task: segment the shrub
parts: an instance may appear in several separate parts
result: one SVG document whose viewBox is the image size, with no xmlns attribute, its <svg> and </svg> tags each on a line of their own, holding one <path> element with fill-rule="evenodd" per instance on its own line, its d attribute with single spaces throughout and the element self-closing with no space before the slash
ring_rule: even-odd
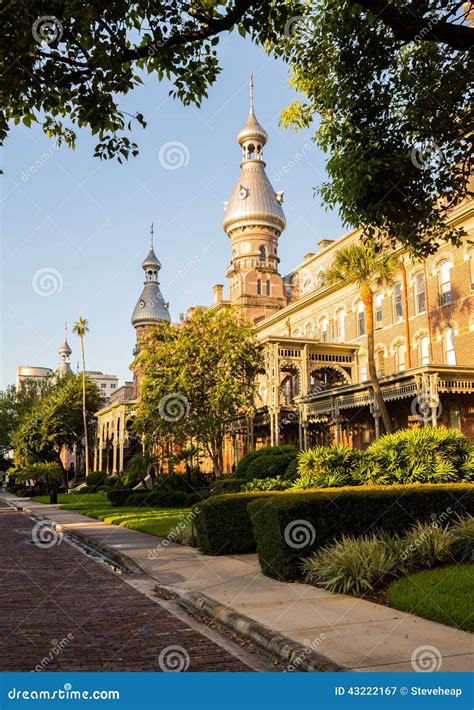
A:
<svg viewBox="0 0 474 710">
<path fill-rule="evenodd" d="M 362 452 L 344 445 L 337 445 L 333 446 L 320 446 L 298 453 L 298 477 L 295 482 L 295 488 L 303 488 L 326 487 L 350 485 L 353 481 L 353 473 L 361 460 Z"/>
<path fill-rule="evenodd" d="M 298 472 L 298 461 L 296 456 L 288 465 L 285 473 L 282 478 L 285 480 L 293 481 L 297 478 Z"/>
<path fill-rule="evenodd" d="M 87 477 L 85 481 L 87 485 L 87 492 L 97 492 L 98 489 L 106 484 L 107 478 L 107 474 L 99 471 L 91 472 Z"/>
<path fill-rule="evenodd" d="M 230 476 L 222 479 L 217 479 L 210 484 L 210 494 L 211 496 L 223 494 L 236 493 L 240 492 L 242 486 L 246 483 L 245 479 L 234 478 Z"/>
<path fill-rule="evenodd" d="M 434 523 L 423 523 L 419 521 L 409 530 L 403 541 L 405 546 L 401 556 L 402 561 L 406 561 L 405 567 L 416 568 L 416 567 L 429 568 L 441 562 L 443 562 L 451 557 L 451 550 L 454 540 L 454 536 L 451 530 Z"/>
<path fill-rule="evenodd" d="M 365 453 L 368 468 L 366 481 L 370 483 L 374 476 L 370 472 L 371 467 L 384 473 L 386 483 L 445 483 L 458 480 L 470 480 L 469 471 L 473 448 L 471 443 L 458 431 L 427 427 L 417 430 L 405 430 L 382 437 L 370 445 Z M 360 482 L 364 482 L 363 474 Z"/>
<path fill-rule="evenodd" d="M 330 591 L 359 594 L 373 589 L 376 584 L 393 572 L 397 564 L 397 555 L 389 539 L 380 538 L 375 534 L 359 538 L 355 538 L 351 536 L 343 536 L 338 542 L 323 548 L 304 561 L 302 566 L 305 576 L 305 581 L 311 584 L 322 586 Z"/>
<path fill-rule="evenodd" d="M 272 496 L 271 505 L 266 505 L 258 499 L 250 503 L 249 509 L 262 570 L 268 575 L 287 580 L 296 578 L 300 569 L 300 558 L 307 557 L 317 549 L 331 544 L 345 535 L 362 536 L 372 529 L 379 529 L 389 533 L 403 533 L 413 525 L 413 521 L 430 522 L 433 511 L 443 511 L 449 508 L 454 513 L 464 514 L 474 512 L 474 492 L 471 486 L 460 484 L 427 485 L 360 487 L 277 493 Z M 308 544 L 300 545 L 301 539 L 297 539 L 297 532 L 304 532 Z"/>
<path fill-rule="evenodd" d="M 469 515 L 459 516 L 452 529 L 453 539 L 451 551 L 453 556 L 456 561 L 461 562 L 474 559 L 474 517 Z"/>
<path fill-rule="evenodd" d="M 132 494 L 138 493 L 132 489 L 127 489 L 113 489 L 107 490 L 106 495 L 108 499 L 113 507 L 120 507 L 125 505 L 127 500 Z"/>
<path fill-rule="evenodd" d="M 247 508 L 248 503 L 261 496 L 269 498 L 272 494 L 260 493 L 243 493 L 212 497 L 198 506 L 199 513 L 195 520 L 195 525 L 198 547 L 205 554 L 214 555 L 240 553 L 255 551 L 255 541 L 252 526 Z"/>
<path fill-rule="evenodd" d="M 245 476 L 247 481 L 256 479 L 271 478 L 285 475 L 286 471 L 291 460 L 296 458 L 297 453 L 294 448 L 292 453 L 289 452 L 279 453 L 257 457 L 254 461 L 249 464 Z"/>
<path fill-rule="evenodd" d="M 245 484 L 242 489 L 243 492 L 262 491 L 267 491 L 276 490 L 274 491 L 286 490 L 292 487 L 292 481 L 286 480 L 281 475 L 273 478 L 255 479 Z"/>
<path fill-rule="evenodd" d="M 266 447 L 256 450 L 250 452 L 243 457 L 237 466 L 235 471 L 231 476 L 235 478 L 244 478 L 249 481 L 253 476 L 248 476 L 248 470 L 250 465 L 259 458 L 277 455 L 287 454 L 289 455 L 288 464 L 297 454 L 297 450 L 295 447 L 288 445 L 281 445 L 283 446 Z"/>
</svg>

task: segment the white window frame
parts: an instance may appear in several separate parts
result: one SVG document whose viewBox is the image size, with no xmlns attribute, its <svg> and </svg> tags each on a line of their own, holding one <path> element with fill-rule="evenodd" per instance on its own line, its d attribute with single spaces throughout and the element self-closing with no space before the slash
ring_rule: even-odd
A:
<svg viewBox="0 0 474 710">
<path fill-rule="evenodd" d="M 415 307 L 415 311 L 416 315 L 422 314 L 426 312 L 426 285 L 423 271 L 416 274 L 413 280 L 414 294 Z M 420 289 L 420 283 L 423 286 Z"/>
<path fill-rule="evenodd" d="M 451 365 L 456 365 L 455 335 L 453 327 L 449 327 L 444 330 L 443 335 L 443 350 L 444 360 L 446 364 Z"/>
</svg>

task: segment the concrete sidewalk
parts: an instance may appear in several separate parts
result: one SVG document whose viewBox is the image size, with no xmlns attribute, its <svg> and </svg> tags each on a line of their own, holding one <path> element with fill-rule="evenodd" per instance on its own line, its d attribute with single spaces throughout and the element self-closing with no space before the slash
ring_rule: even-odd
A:
<svg viewBox="0 0 474 710">
<path fill-rule="evenodd" d="M 59 510 L 57 506 L 36 503 L 1 492 L 0 497 L 16 507 L 27 508 L 32 516 L 44 518 L 61 525 L 65 534 L 78 537 L 116 561 L 155 580 L 160 588 L 172 594 L 185 607 L 203 611 L 237 633 L 281 657 L 288 665 L 288 670 L 303 670 L 410 671 L 427 669 L 445 671 L 471 671 L 474 666 L 474 638 L 468 633 L 357 598 L 333 593 L 305 584 L 279 582 L 261 574 L 256 554 L 213 557 L 204 555 L 192 548 L 162 541 L 154 536 L 101 522 L 73 512 Z M 425 655 L 429 662 L 412 661 Z"/>
</svg>

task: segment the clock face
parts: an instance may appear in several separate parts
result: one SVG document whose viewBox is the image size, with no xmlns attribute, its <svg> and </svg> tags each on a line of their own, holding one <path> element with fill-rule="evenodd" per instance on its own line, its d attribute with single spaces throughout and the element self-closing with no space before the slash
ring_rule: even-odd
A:
<svg viewBox="0 0 474 710">
<path fill-rule="evenodd" d="M 142 298 L 139 302 L 139 306 L 142 308 L 146 307 L 145 306 L 145 302 Z"/>
</svg>

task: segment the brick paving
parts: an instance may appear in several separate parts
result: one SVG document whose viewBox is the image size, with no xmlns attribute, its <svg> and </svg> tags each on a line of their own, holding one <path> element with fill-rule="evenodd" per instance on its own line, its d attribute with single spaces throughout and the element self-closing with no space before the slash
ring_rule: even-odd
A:
<svg viewBox="0 0 474 710">
<path fill-rule="evenodd" d="M 0 662 L 2 671 L 32 671 L 40 667 L 46 671 L 155 671 L 177 669 L 193 671 L 252 671 L 244 662 L 132 588 L 122 580 L 63 541 L 48 548 L 32 544 L 32 530 L 35 523 L 28 517 L 0 503 Z"/>
</svg>

